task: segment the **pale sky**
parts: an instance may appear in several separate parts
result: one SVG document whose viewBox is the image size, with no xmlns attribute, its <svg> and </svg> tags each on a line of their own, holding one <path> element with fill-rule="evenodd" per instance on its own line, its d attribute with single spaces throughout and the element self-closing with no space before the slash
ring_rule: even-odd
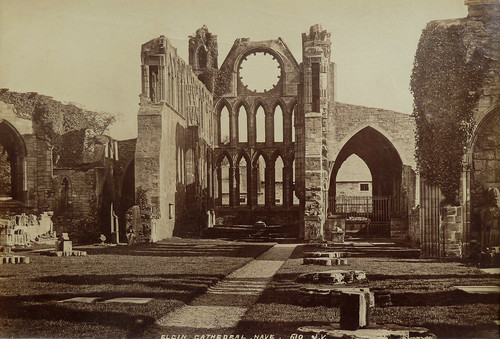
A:
<svg viewBox="0 0 500 339">
<path fill-rule="evenodd" d="M 409 91 L 409 83 L 413 60 L 421 31 L 430 20 L 466 17 L 467 9 L 462 0 L 256 0 L 246 1 L 224 0 L 199 1 L 161 0 L 121 1 L 115 0 L 0 0 L 0 87 L 20 92 L 34 91 L 64 102 L 74 102 L 90 110 L 120 113 L 123 118 L 111 129 L 111 135 L 119 139 L 136 137 L 136 119 L 140 90 L 140 45 L 160 35 L 165 35 L 177 49 L 180 56 L 187 62 L 188 37 L 204 24 L 218 37 L 220 66 L 236 38 L 246 37 L 255 40 L 283 39 L 300 64 L 301 60 L 301 34 L 317 23 L 332 34 L 332 61 L 337 64 L 337 100 L 341 102 L 382 108 L 408 113 L 412 112 L 412 97 Z"/>
</svg>

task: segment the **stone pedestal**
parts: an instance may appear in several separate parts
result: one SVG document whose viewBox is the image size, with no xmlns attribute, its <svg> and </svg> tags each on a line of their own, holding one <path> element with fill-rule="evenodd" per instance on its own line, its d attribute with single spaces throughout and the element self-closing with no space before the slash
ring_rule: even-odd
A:
<svg viewBox="0 0 500 339">
<path fill-rule="evenodd" d="M 57 241 L 56 246 L 56 251 L 67 252 L 71 253 L 72 251 L 72 241 L 70 241 L 67 233 L 62 233 L 62 234 L 59 240 Z"/>
</svg>

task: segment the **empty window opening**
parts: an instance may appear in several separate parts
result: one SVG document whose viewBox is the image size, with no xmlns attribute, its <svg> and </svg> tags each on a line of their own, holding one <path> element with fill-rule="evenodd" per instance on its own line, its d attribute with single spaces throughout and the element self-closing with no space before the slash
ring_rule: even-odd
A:
<svg viewBox="0 0 500 339">
<path fill-rule="evenodd" d="M 158 76 L 158 66 L 149 65 L 149 86 L 150 98 L 153 102 L 157 102 L 158 100 L 158 83 L 159 85 Z"/>
<path fill-rule="evenodd" d="M 262 155 L 260 155 L 257 162 L 257 201 L 258 205 L 264 205 L 265 203 L 265 193 L 266 189 L 265 188 L 266 184 L 265 179 L 265 172 L 266 164 L 264 159 Z"/>
<path fill-rule="evenodd" d="M 277 105 L 274 111 L 274 141 L 277 142 L 283 142 L 283 113 L 282 109 L 280 105 Z"/>
<path fill-rule="evenodd" d="M 256 113 L 256 141 L 259 142 L 265 142 L 265 132 L 266 128 L 265 123 L 265 112 L 262 106 L 259 106 Z"/>
<path fill-rule="evenodd" d="M 228 145 L 230 141 L 230 121 L 228 108 L 224 106 L 220 113 L 220 119 L 219 123 L 220 129 L 220 145 Z"/>
<path fill-rule="evenodd" d="M 319 69 L 320 71 L 319 63 L 312 63 L 312 111 L 315 112 L 320 112 L 320 78 L 319 76 L 320 74 Z"/>
<path fill-rule="evenodd" d="M 291 116 L 291 134 L 292 142 L 295 142 L 295 121 L 296 105 L 294 105 L 292 109 Z"/>
<path fill-rule="evenodd" d="M 206 68 L 207 66 L 207 55 L 206 46 L 201 46 L 198 50 L 198 67 L 201 68 Z"/>
<path fill-rule="evenodd" d="M 248 142 L 247 123 L 247 112 L 244 106 L 243 105 L 239 107 L 238 116 L 238 134 L 239 142 Z"/>
<path fill-rule="evenodd" d="M 247 205 L 248 203 L 248 171 L 247 162 L 244 157 L 242 157 L 238 165 L 239 171 L 239 199 L 240 205 Z"/>
<path fill-rule="evenodd" d="M 256 52 L 245 57 L 240 64 L 239 74 L 242 84 L 250 90 L 261 93 L 273 89 L 279 81 L 281 70 L 278 62 L 273 55 L 262 52 Z"/>
<path fill-rule="evenodd" d="M 221 176 L 222 192 L 221 201 L 222 205 L 229 205 L 230 197 L 230 165 L 229 161 L 227 157 L 224 157 L 224 158 L 221 163 L 220 168 L 221 166 Z"/>
<path fill-rule="evenodd" d="M 284 196 L 283 195 L 283 189 L 284 185 L 283 180 L 283 175 L 284 165 L 281 157 L 276 158 L 275 167 L 275 204 L 278 205 L 282 205 L 283 203 Z"/>
</svg>

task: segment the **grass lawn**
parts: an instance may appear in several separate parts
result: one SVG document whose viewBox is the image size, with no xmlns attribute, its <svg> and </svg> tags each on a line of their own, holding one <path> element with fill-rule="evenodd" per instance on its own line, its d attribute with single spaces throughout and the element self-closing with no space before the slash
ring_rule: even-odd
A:
<svg viewBox="0 0 500 339">
<path fill-rule="evenodd" d="M 250 244 L 213 240 L 181 240 L 177 239 L 153 244 L 143 244 L 131 247 L 124 246 L 87 248 L 89 255 L 84 257 L 51 257 L 29 252 L 31 264 L 6 264 L 0 266 L 0 337 L 97 337 L 101 338 L 138 337 L 160 317 L 192 300 L 197 296 L 205 292 L 207 288 L 234 270 L 242 266 L 268 249 L 271 245 L 259 244 Z M 121 297 L 145 297 L 154 299 L 145 304 L 95 302 L 91 303 L 61 303 L 57 301 L 74 297 L 97 297 L 101 301 Z"/>
<path fill-rule="evenodd" d="M 494 320 L 499 319 L 499 297 L 468 295 L 452 287 L 459 285 L 499 285 L 499 277 L 484 274 L 475 267 L 469 267 L 456 262 L 440 262 L 433 260 L 410 259 L 347 257 L 348 265 L 337 267 L 339 269 L 352 269 L 366 271 L 369 282 L 351 286 L 385 288 L 391 292 L 393 307 L 375 307 L 371 319 L 379 324 L 392 323 L 407 326 L 425 326 L 440 337 L 498 338 L 498 326 L 494 324 Z M 272 333 L 285 336 L 295 332 L 298 327 L 306 325 L 327 325 L 332 322 L 339 322 L 340 317 L 339 308 L 322 306 L 299 306 L 298 298 L 300 287 L 313 285 L 297 284 L 296 279 L 302 273 L 324 271 L 337 268 L 333 266 L 302 265 L 302 252 L 315 250 L 306 246 L 298 246 L 290 258 L 275 275 L 272 282 L 254 306 L 249 309 L 237 331 L 245 333 L 256 333 L 256 329 L 261 333 Z"/>
</svg>

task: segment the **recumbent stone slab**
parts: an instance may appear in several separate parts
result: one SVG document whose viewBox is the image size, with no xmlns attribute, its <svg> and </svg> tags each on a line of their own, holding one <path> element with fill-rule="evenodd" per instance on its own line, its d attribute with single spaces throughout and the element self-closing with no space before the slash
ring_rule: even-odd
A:
<svg viewBox="0 0 500 339">
<path fill-rule="evenodd" d="M 328 271 L 318 272 L 301 274 L 298 279 L 298 282 L 305 283 L 314 283 L 337 284 L 346 284 L 366 281 L 366 276 L 365 272 L 358 270 L 330 270 Z"/>
</svg>

